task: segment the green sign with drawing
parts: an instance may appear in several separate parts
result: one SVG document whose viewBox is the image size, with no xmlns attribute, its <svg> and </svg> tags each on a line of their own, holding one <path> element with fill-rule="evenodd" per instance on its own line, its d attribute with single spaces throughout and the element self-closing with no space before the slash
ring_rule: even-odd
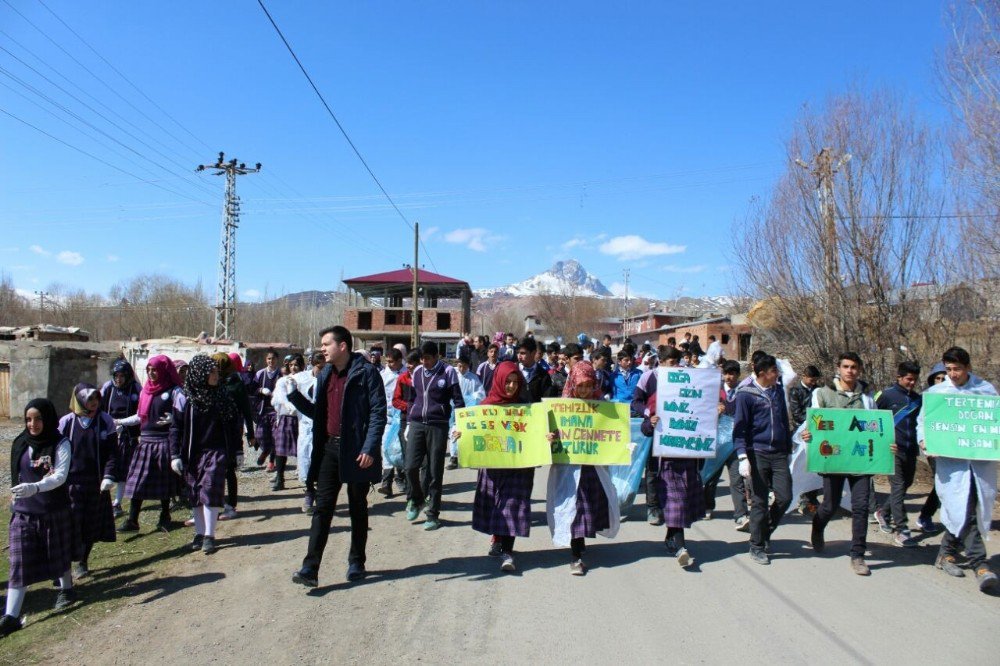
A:
<svg viewBox="0 0 1000 666">
<path fill-rule="evenodd" d="M 895 431 L 893 413 L 888 410 L 862 410 L 823 408 L 817 409 L 807 409 L 807 421 L 811 439 L 808 445 L 808 471 L 818 473 L 858 475 L 889 474 L 894 473 L 894 455 L 890 448 L 894 443 Z"/>
</svg>

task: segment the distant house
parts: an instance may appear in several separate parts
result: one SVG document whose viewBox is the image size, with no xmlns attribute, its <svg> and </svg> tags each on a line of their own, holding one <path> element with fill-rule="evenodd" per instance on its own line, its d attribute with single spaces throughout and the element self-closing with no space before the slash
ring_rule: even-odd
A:
<svg viewBox="0 0 1000 666">
<path fill-rule="evenodd" d="M 86 342 L 90 340 L 90 333 L 78 327 L 67 327 L 43 324 L 15 327 L 0 326 L 0 340 L 28 340 L 41 342 L 46 341 L 50 342 L 69 341 Z"/>
<path fill-rule="evenodd" d="M 740 361 L 748 360 L 752 341 L 752 329 L 745 315 L 729 315 L 699 319 L 686 315 L 660 312 L 633 317 L 626 321 L 638 319 L 642 326 L 626 325 L 633 332 L 626 334 L 637 343 L 650 342 L 654 347 L 666 344 L 672 336 L 679 343 L 687 332 L 698 337 L 702 349 L 708 349 L 710 335 L 715 335 L 722 346 L 725 358 Z M 654 328 L 649 326 L 662 321 L 673 321 Z"/>
<path fill-rule="evenodd" d="M 621 336 L 622 319 L 614 317 L 600 317 L 586 324 L 583 332 L 598 339 L 606 335 L 610 335 L 614 338 Z M 550 329 L 539 315 L 529 314 L 524 319 L 524 332 L 532 332 L 536 340 L 547 340 L 555 337 Z"/>
<path fill-rule="evenodd" d="M 413 325 L 413 272 L 409 267 L 399 270 L 347 279 L 343 281 L 348 288 L 348 303 L 344 313 L 344 323 L 357 340 L 356 346 L 368 348 L 377 341 L 386 348 L 401 342 L 410 348 Z M 472 291 L 468 283 L 461 280 L 420 269 L 417 273 L 418 290 L 417 307 L 417 323 L 420 341 L 433 341 L 437 343 L 442 354 L 452 356 L 463 333 L 471 330 L 471 305 Z"/>
</svg>

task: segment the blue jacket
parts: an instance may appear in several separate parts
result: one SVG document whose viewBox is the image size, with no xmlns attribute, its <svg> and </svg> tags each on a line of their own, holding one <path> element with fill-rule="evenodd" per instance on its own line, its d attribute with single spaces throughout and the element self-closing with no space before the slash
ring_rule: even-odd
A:
<svg viewBox="0 0 1000 666">
<path fill-rule="evenodd" d="M 636 387 L 643 372 L 632 366 L 628 371 L 624 373 L 619 369 L 614 372 L 611 377 L 613 386 L 612 400 L 616 402 L 630 403 L 633 399 Z"/>
<path fill-rule="evenodd" d="M 744 454 L 749 450 L 762 453 L 791 453 L 791 440 L 788 413 L 783 390 L 779 384 L 764 391 L 755 382 L 739 388 L 736 397 L 733 438 L 735 448 L 738 454 Z"/>
<path fill-rule="evenodd" d="M 377 368 L 357 353 L 351 353 L 341 412 L 341 437 L 339 455 L 340 480 L 345 483 L 375 483 L 381 479 L 381 446 L 383 433 L 387 422 L 387 408 L 384 384 Z M 308 480 L 316 481 L 325 452 L 328 438 L 327 427 L 327 387 L 334 368 L 328 363 L 319 374 L 315 391 L 316 403 L 312 402 L 296 389 L 288 395 L 289 401 L 302 413 L 313 420 L 313 448 Z M 373 464 L 365 469 L 360 468 L 356 459 L 362 452 L 374 458 Z"/>
<path fill-rule="evenodd" d="M 453 404 L 455 408 L 464 408 L 465 404 L 460 385 L 457 370 L 453 367 L 439 360 L 435 366 L 429 371 L 419 364 L 412 373 L 413 390 L 411 402 L 408 407 L 408 422 L 413 423 L 448 425 Z"/>
<path fill-rule="evenodd" d="M 908 391 L 897 383 L 892 386 L 878 393 L 875 397 L 875 404 L 877 409 L 887 409 L 893 411 L 895 424 L 895 442 L 900 449 L 905 449 L 912 454 L 918 453 L 916 428 L 918 415 L 921 409 L 922 399 L 919 393 Z M 900 416 L 901 411 L 907 409 L 907 413 Z"/>
</svg>

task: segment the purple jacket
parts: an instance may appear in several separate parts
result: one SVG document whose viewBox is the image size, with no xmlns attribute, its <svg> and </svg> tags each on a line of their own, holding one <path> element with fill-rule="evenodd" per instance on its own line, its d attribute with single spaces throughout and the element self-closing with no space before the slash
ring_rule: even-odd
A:
<svg viewBox="0 0 1000 666">
<path fill-rule="evenodd" d="M 458 374 L 455 368 L 440 360 L 429 372 L 421 365 L 415 367 L 412 378 L 413 383 L 412 400 L 408 407 L 408 421 L 429 424 L 447 425 L 449 423 L 453 404 L 455 408 L 463 408 L 465 404 L 460 385 Z"/>
</svg>

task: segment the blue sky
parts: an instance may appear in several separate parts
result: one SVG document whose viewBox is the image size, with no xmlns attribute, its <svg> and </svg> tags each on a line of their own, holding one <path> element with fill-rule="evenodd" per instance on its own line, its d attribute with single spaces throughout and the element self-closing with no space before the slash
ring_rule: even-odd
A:
<svg viewBox="0 0 1000 666">
<path fill-rule="evenodd" d="M 427 232 L 423 266 L 485 288 L 522 280 L 549 267 L 557 259 L 575 258 L 612 289 L 631 266 L 633 291 L 650 296 L 726 294 L 732 280 L 725 269 L 729 229 L 755 195 L 765 196 L 784 167 L 782 140 L 803 103 L 817 104 L 857 79 L 902 90 L 932 123 L 947 113 L 934 84 L 933 57 L 945 40 L 940 2 L 491 2 L 271 2 L 267 5 L 359 149 L 408 218 Z M 412 233 L 384 200 L 310 89 L 255 2 L 71 2 L 60 0 L 0 0 L 0 108 L 91 155 L 84 155 L 0 112 L 0 268 L 27 292 L 57 282 L 98 292 L 142 272 L 162 272 L 212 289 L 216 278 L 223 179 L 192 171 L 222 151 L 265 170 L 238 180 L 243 209 L 237 252 L 239 293 L 250 300 L 266 293 L 337 288 L 340 278 L 390 270 L 412 260 Z M 47 6 L 135 86 L 125 81 L 49 12 Z"/>
</svg>

